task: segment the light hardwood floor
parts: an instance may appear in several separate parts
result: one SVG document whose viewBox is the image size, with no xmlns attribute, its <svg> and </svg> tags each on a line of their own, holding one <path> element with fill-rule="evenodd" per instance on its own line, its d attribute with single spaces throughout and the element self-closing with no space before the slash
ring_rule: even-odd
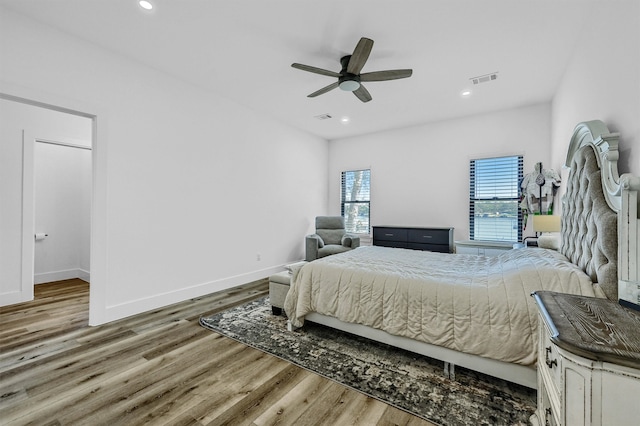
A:
<svg viewBox="0 0 640 426">
<path fill-rule="evenodd" d="M 79 280 L 67 280 L 35 286 L 35 301 L 0 308 L 0 424 L 67 425 L 137 425 L 141 424 L 196 425 L 428 425 L 432 424 L 402 411 L 279 359 L 202 328 L 198 322 L 200 316 L 217 312 L 268 293 L 268 283 L 264 280 L 95 327 L 88 327 L 89 284 Z"/>
</svg>

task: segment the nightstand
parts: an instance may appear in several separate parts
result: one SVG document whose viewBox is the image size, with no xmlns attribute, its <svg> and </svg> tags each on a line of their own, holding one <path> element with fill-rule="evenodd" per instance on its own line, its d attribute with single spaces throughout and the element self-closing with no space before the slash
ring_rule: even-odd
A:
<svg viewBox="0 0 640 426">
<path fill-rule="evenodd" d="M 538 407 L 531 419 L 533 425 L 593 425 L 608 426 L 638 425 L 640 417 L 640 312 L 625 308 L 615 302 L 604 299 L 580 296 L 545 291 L 533 292 L 539 312 L 538 387 Z"/>
</svg>

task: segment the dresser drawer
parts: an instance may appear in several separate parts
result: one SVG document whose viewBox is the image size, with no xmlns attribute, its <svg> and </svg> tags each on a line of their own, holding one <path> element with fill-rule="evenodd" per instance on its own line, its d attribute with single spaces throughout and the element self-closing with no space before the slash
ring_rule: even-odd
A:
<svg viewBox="0 0 640 426">
<path fill-rule="evenodd" d="M 380 227 L 373 227 L 373 236 L 374 240 L 383 241 L 397 241 L 395 242 L 407 241 L 408 230 L 400 228 Z M 382 244 L 376 244 L 379 245 L 384 245 Z"/>
<path fill-rule="evenodd" d="M 379 246 L 385 247 L 402 248 L 409 248 L 407 242 L 405 241 L 391 241 L 376 239 L 378 240 L 374 240 L 374 245 Z"/>
<path fill-rule="evenodd" d="M 409 229 L 408 232 L 407 238 L 410 243 L 431 244 L 429 245 L 437 244 L 446 245 L 448 246 L 450 242 L 450 233 L 449 229 Z"/>
<path fill-rule="evenodd" d="M 544 383 L 542 383 L 542 388 L 538 389 L 538 401 L 539 405 L 538 410 L 539 414 L 538 414 L 540 422 L 537 424 L 548 426 L 557 426 L 561 423 L 557 419 L 557 412 L 553 408 L 549 399 L 548 390 L 544 387 Z"/>
<path fill-rule="evenodd" d="M 553 344 L 550 338 L 550 333 L 545 324 L 544 321 L 540 321 L 539 328 L 541 329 L 539 350 L 538 357 L 538 364 L 542 374 L 546 374 L 550 379 L 550 383 L 548 391 L 560 399 L 561 381 L 562 372 L 561 367 L 562 357 L 559 355 L 557 346 Z"/>
<path fill-rule="evenodd" d="M 428 251 L 446 253 L 450 253 L 450 248 L 448 245 L 438 244 L 426 244 L 411 242 L 409 240 L 406 247 L 410 249 Z"/>
</svg>

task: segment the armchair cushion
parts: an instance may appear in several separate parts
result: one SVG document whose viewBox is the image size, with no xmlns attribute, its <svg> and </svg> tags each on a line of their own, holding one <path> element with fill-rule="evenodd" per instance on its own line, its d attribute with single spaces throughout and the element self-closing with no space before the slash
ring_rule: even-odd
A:
<svg viewBox="0 0 640 426">
<path fill-rule="evenodd" d="M 324 245 L 326 246 L 318 250 L 318 258 L 321 258 L 327 256 L 344 252 L 352 250 L 350 249 L 352 248 L 339 245 Z"/>
<path fill-rule="evenodd" d="M 341 245 L 341 240 L 344 234 L 344 229 L 316 229 L 316 233 L 323 241 L 325 245 Z"/>
<path fill-rule="evenodd" d="M 318 216 L 315 221 L 316 229 L 316 234 L 320 236 L 326 245 L 334 244 L 341 245 L 341 240 L 345 232 L 345 227 L 344 218 L 341 216 Z"/>
<path fill-rule="evenodd" d="M 321 235 L 316 234 L 312 234 L 308 236 L 317 240 L 318 249 L 319 248 L 321 248 L 325 246 L 325 243 L 322 237 L 319 236 Z"/>
</svg>

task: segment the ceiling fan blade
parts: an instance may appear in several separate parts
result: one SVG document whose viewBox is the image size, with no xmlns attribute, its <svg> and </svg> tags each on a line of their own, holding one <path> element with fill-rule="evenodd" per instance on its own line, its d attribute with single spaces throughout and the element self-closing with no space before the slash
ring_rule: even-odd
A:
<svg viewBox="0 0 640 426">
<path fill-rule="evenodd" d="M 319 90 L 308 95 L 307 97 L 315 97 L 337 88 L 339 86 L 339 82 L 335 82 Z"/>
<path fill-rule="evenodd" d="M 315 67 L 307 65 L 297 63 L 293 63 L 291 66 L 294 68 L 314 73 L 328 76 L 333 77 L 339 77 L 342 75 L 339 73 L 335 72 Z"/>
<path fill-rule="evenodd" d="M 360 80 L 364 82 L 381 81 L 400 79 L 409 77 L 413 74 L 411 69 L 397 69 L 399 70 L 394 70 L 378 71 L 374 72 L 364 73 L 360 75 Z"/>
<path fill-rule="evenodd" d="M 363 37 L 362 37 L 358 43 L 352 54 L 347 67 L 347 72 L 354 74 L 359 74 L 366 62 L 368 58 L 374 43 L 373 40 Z"/>
<path fill-rule="evenodd" d="M 355 96 L 363 102 L 368 102 L 372 100 L 372 98 L 370 94 L 366 88 L 362 85 L 360 85 L 360 87 L 354 91 L 353 92 Z"/>
</svg>

